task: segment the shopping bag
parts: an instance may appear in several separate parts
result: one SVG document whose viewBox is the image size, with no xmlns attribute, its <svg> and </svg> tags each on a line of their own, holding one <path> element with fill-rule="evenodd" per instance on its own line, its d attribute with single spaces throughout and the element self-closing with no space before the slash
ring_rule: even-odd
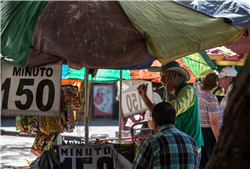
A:
<svg viewBox="0 0 250 169">
<path fill-rule="evenodd" d="M 58 159 L 54 156 L 52 152 L 52 148 L 48 150 L 46 150 L 44 151 L 41 156 L 39 156 L 32 164 L 31 162 L 30 169 L 60 169 L 60 163 Z"/>
</svg>

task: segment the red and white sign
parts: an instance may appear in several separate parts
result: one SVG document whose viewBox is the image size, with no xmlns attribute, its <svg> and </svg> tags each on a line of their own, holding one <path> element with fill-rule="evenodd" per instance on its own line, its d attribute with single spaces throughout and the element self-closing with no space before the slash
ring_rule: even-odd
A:
<svg viewBox="0 0 250 169">
<path fill-rule="evenodd" d="M 112 85 L 94 85 L 93 87 L 93 91 L 94 109 L 94 116 L 112 116 L 113 110 L 113 101 L 114 99 L 112 98 L 113 94 L 113 90 Z"/>
</svg>

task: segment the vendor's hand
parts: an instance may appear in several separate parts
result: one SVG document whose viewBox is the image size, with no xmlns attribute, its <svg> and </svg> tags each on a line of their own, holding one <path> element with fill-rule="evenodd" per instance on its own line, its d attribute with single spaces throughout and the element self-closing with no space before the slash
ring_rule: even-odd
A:
<svg viewBox="0 0 250 169">
<path fill-rule="evenodd" d="M 172 91 L 174 90 L 172 89 L 177 89 L 178 86 L 177 86 L 180 82 L 181 81 L 181 77 L 178 73 L 174 72 L 171 72 L 170 76 L 169 76 L 167 85 L 165 86 L 164 87 L 167 92 Z"/>
<path fill-rule="evenodd" d="M 144 85 L 146 84 L 142 84 L 138 86 L 137 89 L 139 95 L 143 98 L 146 96 L 148 84 Z"/>
</svg>

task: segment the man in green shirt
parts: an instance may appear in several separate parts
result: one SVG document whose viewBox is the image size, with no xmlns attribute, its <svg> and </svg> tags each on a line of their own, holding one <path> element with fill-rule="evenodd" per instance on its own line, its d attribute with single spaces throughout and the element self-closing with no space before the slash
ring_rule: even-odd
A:
<svg viewBox="0 0 250 169">
<path fill-rule="evenodd" d="M 200 125 L 199 110 L 198 99 L 197 94 L 195 90 L 192 85 L 185 83 L 191 78 L 187 70 L 181 67 L 179 63 L 175 61 L 172 61 L 168 63 L 159 67 L 154 66 L 148 69 L 148 71 L 153 72 L 160 72 L 161 81 L 166 91 L 165 97 L 163 98 L 163 102 L 169 102 L 176 110 L 176 128 L 187 134 L 193 138 L 197 145 L 199 155 L 201 148 L 204 144 Z M 140 96 L 151 114 L 154 106 L 154 105 L 149 99 L 146 94 L 147 92 L 147 85 L 143 84 L 137 87 L 137 89 Z"/>
</svg>

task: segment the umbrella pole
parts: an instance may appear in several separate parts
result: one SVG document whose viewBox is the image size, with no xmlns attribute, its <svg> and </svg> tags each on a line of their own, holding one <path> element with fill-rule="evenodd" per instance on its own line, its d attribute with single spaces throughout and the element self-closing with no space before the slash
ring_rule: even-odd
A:
<svg viewBox="0 0 250 169">
<path fill-rule="evenodd" d="M 120 83 L 119 87 L 120 85 L 119 90 L 119 130 L 118 139 L 118 143 L 121 144 L 121 140 L 122 136 L 121 134 L 122 124 L 122 70 L 120 70 Z"/>
<path fill-rule="evenodd" d="M 85 121 L 84 119 L 85 123 L 84 121 L 85 125 L 85 144 L 89 144 L 89 103 L 88 92 L 89 94 L 88 90 L 89 92 L 88 87 L 89 89 L 88 83 L 89 68 L 85 67 Z"/>
</svg>

